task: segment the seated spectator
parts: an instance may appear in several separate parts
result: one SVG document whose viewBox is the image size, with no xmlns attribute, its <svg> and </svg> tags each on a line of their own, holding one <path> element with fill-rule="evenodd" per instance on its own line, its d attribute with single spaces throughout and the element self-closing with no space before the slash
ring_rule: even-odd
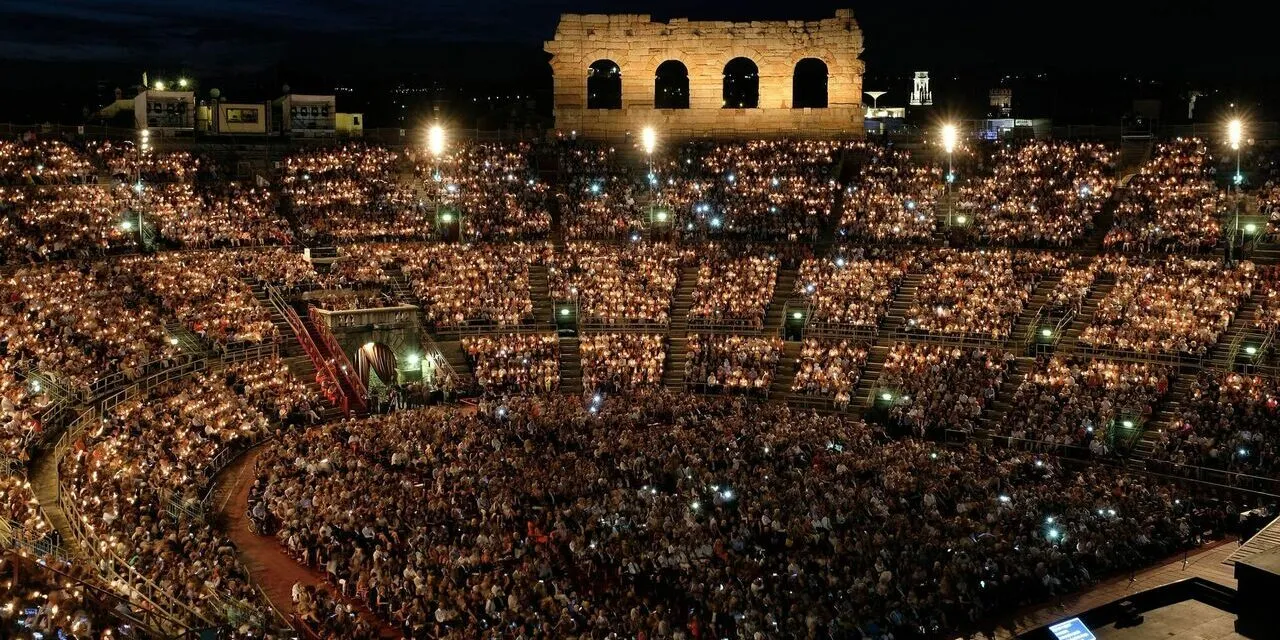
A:
<svg viewBox="0 0 1280 640">
<path fill-rule="evenodd" d="M 710 393 L 737 392 L 767 395 L 783 346 L 783 341 L 780 337 L 689 334 L 687 346 L 688 358 L 685 371 L 685 385 Z"/>
<path fill-rule="evenodd" d="M 679 253 L 672 245 L 661 243 L 635 243 L 619 246 L 585 242 L 568 244 L 567 254 L 554 256 L 548 270 L 551 295 L 554 300 L 576 300 L 584 318 L 609 324 L 635 322 L 666 324 L 669 320 L 671 303 L 678 280 Z"/>
<path fill-rule="evenodd" d="M 811 305 L 810 322 L 816 322 L 872 328 L 876 327 L 891 305 L 903 278 L 911 267 L 913 260 L 907 257 L 896 257 L 863 258 L 860 250 L 847 257 L 843 255 L 827 260 L 808 259 L 801 265 L 796 282 L 796 292 L 809 298 Z"/>
<path fill-rule="evenodd" d="M 558 336 L 546 334 L 502 334 L 493 336 L 465 337 L 462 341 L 462 347 L 470 359 L 477 384 L 490 393 L 552 393 L 559 384 L 558 356 Z"/>
<path fill-rule="evenodd" d="M 799 358 L 796 363 L 796 372 L 792 385 L 792 391 L 807 395 L 831 398 L 837 408 L 847 408 L 858 385 L 868 354 L 868 345 L 847 340 L 820 340 L 808 338 L 804 342 Z"/>
<path fill-rule="evenodd" d="M 1157 145 L 1154 155 L 1129 182 L 1115 213 L 1114 226 L 1105 238 L 1105 245 L 1128 251 L 1203 251 L 1212 248 L 1223 237 L 1218 213 L 1223 209 L 1224 196 L 1210 177 L 1211 160 L 1206 142 L 1197 138 L 1181 139 Z"/>
<path fill-rule="evenodd" d="M 689 318 L 716 322 L 740 322 L 758 329 L 764 327 L 764 318 L 773 295 L 777 278 L 778 260 L 772 256 L 747 256 L 743 257 L 715 256 L 702 260 L 698 268 L 698 279 L 693 291 L 693 302 L 689 312 Z"/>
<path fill-rule="evenodd" d="M 665 359 L 665 336 L 653 334 L 602 334 L 585 334 L 580 337 L 580 351 L 583 389 L 588 393 L 599 390 L 614 392 L 625 392 L 661 384 Z"/>
<path fill-rule="evenodd" d="M 949 429 L 972 431 L 977 425 L 983 410 L 995 397 L 996 391 L 1015 356 L 997 349 L 974 349 L 926 344 L 898 343 L 889 350 L 878 385 L 891 403 L 890 416 L 917 434 L 923 434 L 926 430 Z"/>
</svg>

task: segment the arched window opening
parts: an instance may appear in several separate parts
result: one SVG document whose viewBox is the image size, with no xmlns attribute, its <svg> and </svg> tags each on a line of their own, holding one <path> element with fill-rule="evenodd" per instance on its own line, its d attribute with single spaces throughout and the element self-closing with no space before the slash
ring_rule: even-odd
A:
<svg viewBox="0 0 1280 640">
<path fill-rule="evenodd" d="M 690 105 L 689 96 L 689 80 L 687 67 L 681 62 L 677 60 L 668 60 L 659 65 L 656 70 L 654 104 L 655 108 L 662 109 L 688 109 Z"/>
<path fill-rule="evenodd" d="M 729 61 L 724 68 L 723 91 L 723 108 L 757 108 L 759 104 L 759 71 L 757 66 L 752 60 L 742 57 L 738 57 Z"/>
<path fill-rule="evenodd" d="M 587 109 L 622 109 L 622 79 L 619 66 L 611 60 L 604 59 L 596 61 L 590 65 L 587 78 Z"/>
<path fill-rule="evenodd" d="M 792 107 L 797 108 L 828 108 L 828 67 L 822 60 L 815 58 L 806 58 L 799 61 L 794 69 Z"/>
</svg>

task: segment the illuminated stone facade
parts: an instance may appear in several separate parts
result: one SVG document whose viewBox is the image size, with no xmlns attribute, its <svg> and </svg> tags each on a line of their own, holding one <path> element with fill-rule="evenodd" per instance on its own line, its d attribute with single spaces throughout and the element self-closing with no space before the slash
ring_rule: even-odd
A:
<svg viewBox="0 0 1280 640">
<path fill-rule="evenodd" d="M 812 21 L 727 22 L 678 19 L 656 23 L 647 15 L 594 15 L 566 14 L 561 17 L 554 40 L 545 42 L 545 50 L 552 55 L 556 131 L 567 136 L 574 132 L 580 137 L 618 139 L 630 134 L 637 135 L 644 126 L 654 126 L 664 138 L 728 137 L 854 137 L 863 135 L 862 77 L 866 66 L 860 58 L 864 40 L 851 10 L 838 10 L 834 18 Z M 739 57 L 749 59 L 758 67 L 758 108 L 725 108 L 724 83 L 726 64 Z M 826 108 L 793 108 L 793 77 L 798 64 L 809 57 L 823 61 L 827 70 Z M 621 109 L 588 109 L 588 69 L 600 61 L 613 61 L 621 75 Z M 689 108 L 655 109 L 655 82 L 659 65 L 675 59 L 687 67 Z"/>
</svg>

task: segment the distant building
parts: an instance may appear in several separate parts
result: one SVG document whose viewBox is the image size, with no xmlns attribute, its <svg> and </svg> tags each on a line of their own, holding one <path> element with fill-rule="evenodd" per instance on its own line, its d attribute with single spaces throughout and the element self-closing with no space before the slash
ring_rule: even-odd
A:
<svg viewBox="0 0 1280 640">
<path fill-rule="evenodd" d="M 931 106 L 933 103 L 930 87 L 929 71 L 918 71 L 914 73 L 913 86 L 909 102 L 910 106 Z"/>
<path fill-rule="evenodd" d="M 273 106 L 273 120 L 279 127 L 278 132 L 288 137 L 333 137 L 336 133 L 336 98 L 332 95 L 314 95 L 288 94 L 274 101 Z"/>
<path fill-rule="evenodd" d="M 168 136 L 194 133 L 196 122 L 196 104 L 194 91 L 164 91 L 153 89 L 146 89 L 139 93 L 132 102 L 135 116 L 135 127 L 140 130 L 150 130 L 153 135 Z"/>
</svg>

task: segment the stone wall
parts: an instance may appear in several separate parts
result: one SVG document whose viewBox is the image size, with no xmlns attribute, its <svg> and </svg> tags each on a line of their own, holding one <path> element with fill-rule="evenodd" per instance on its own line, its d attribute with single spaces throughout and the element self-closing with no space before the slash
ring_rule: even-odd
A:
<svg viewBox="0 0 1280 640">
<path fill-rule="evenodd" d="M 554 40 L 545 42 L 545 50 L 552 55 L 556 131 L 591 138 L 617 139 L 653 125 L 663 138 L 769 136 L 812 137 L 862 136 L 863 130 L 862 81 L 865 65 L 859 56 L 863 50 L 862 34 L 850 10 L 838 10 L 834 18 L 812 21 L 725 22 L 678 19 L 656 23 L 647 15 L 562 15 Z M 759 109 L 723 109 L 723 71 L 726 63 L 739 56 L 751 59 L 760 68 Z M 792 109 L 792 77 L 797 63 L 804 58 L 818 58 L 828 66 L 828 108 Z M 594 62 L 605 58 L 618 64 L 622 79 L 622 109 L 587 110 L 587 68 Z M 679 60 L 688 68 L 690 109 L 654 109 L 654 84 L 657 66 L 668 60 Z"/>
</svg>

